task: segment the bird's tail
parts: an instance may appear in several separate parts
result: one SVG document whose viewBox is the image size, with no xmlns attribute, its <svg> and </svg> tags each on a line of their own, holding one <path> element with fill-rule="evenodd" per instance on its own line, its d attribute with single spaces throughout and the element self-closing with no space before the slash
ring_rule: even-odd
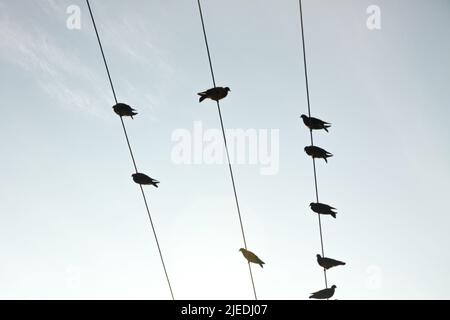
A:
<svg viewBox="0 0 450 320">
<path fill-rule="evenodd" d="M 336 214 L 338 213 L 332 212 L 330 213 L 333 218 L 336 218 Z"/>
<path fill-rule="evenodd" d="M 157 181 L 155 181 L 151 184 L 155 187 L 158 188 L 159 186 L 157 185 L 161 182 Z"/>
<path fill-rule="evenodd" d="M 207 97 L 205 92 L 201 92 L 197 94 L 200 96 L 199 101 L 200 102 L 202 102 L 205 98 L 206 100 L 206 96 Z"/>
<path fill-rule="evenodd" d="M 346 263 L 344 262 L 339 261 L 338 264 L 339 265 L 346 265 Z"/>
<path fill-rule="evenodd" d="M 325 162 L 328 163 L 327 158 L 328 157 L 324 157 Z"/>
<path fill-rule="evenodd" d="M 326 127 L 328 126 L 324 126 L 324 130 L 327 132 L 329 132 L 327 128 L 330 126 Z"/>
<path fill-rule="evenodd" d="M 266 263 L 262 262 L 258 264 L 262 267 L 260 268 L 263 268 L 263 265 Z"/>
<path fill-rule="evenodd" d="M 314 297 L 312 294 L 310 297 L 309 295 L 309 299 L 310 299 Z"/>
</svg>

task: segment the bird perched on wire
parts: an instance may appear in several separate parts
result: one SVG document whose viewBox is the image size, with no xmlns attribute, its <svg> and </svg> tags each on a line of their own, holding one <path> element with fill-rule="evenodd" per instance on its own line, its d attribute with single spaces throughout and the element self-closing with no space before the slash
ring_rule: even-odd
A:
<svg viewBox="0 0 450 320">
<path fill-rule="evenodd" d="M 229 91 L 231 91 L 229 87 L 215 87 L 199 93 L 198 92 L 199 97 L 200 95 L 199 102 L 201 102 L 207 98 L 212 99 L 210 100 L 218 101 L 226 97 Z"/>
<path fill-rule="evenodd" d="M 341 261 L 325 257 L 323 257 L 319 254 L 316 255 L 318 264 L 322 267 L 327 270 L 333 267 L 335 267 L 341 265 L 345 265 L 346 263 Z"/>
<path fill-rule="evenodd" d="M 323 158 L 327 163 L 327 158 L 331 157 L 334 155 L 319 147 L 315 146 L 306 146 L 304 149 L 306 153 L 314 158 Z"/>
<path fill-rule="evenodd" d="M 310 206 L 313 211 L 319 214 L 327 215 L 331 215 L 333 218 L 337 218 L 336 217 L 337 212 L 333 211 L 337 209 L 326 204 L 320 203 L 310 203 Z"/>
<path fill-rule="evenodd" d="M 304 123 L 309 129 L 314 130 L 318 130 L 323 129 L 327 132 L 328 132 L 328 128 L 331 127 L 331 123 L 326 122 L 320 119 L 312 117 L 309 117 L 303 114 L 302 113 L 301 118 L 302 118 Z"/>
<path fill-rule="evenodd" d="M 143 185 L 152 185 L 157 188 L 158 188 L 158 183 L 160 183 L 159 181 L 152 178 L 142 173 L 134 173 L 136 174 L 132 174 L 133 181 L 138 184 Z"/>
<path fill-rule="evenodd" d="M 122 103 L 117 103 L 117 104 L 113 106 L 114 112 L 120 116 L 121 117 L 126 116 L 130 116 L 133 120 L 133 116 L 134 116 L 138 114 L 135 109 L 131 108 L 129 105 Z"/>
<path fill-rule="evenodd" d="M 334 285 L 330 288 L 328 288 L 312 293 L 311 296 L 308 298 L 319 299 L 327 299 L 331 298 L 334 294 L 337 287 Z"/>
<path fill-rule="evenodd" d="M 252 263 L 259 264 L 263 269 L 263 265 L 266 264 L 257 256 L 254 253 L 243 248 L 239 248 L 241 249 L 238 251 L 242 252 L 243 256 L 247 259 L 250 264 L 250 262 Z"/>
</svg>

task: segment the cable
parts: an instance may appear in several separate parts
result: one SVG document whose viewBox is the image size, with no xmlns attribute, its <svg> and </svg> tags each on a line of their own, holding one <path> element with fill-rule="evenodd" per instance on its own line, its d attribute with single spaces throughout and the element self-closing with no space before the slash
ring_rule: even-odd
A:
<svg viewBox="0 0 450 320">
<path fill-rule="evenodd" d="M 239 204 L 233 172 L 230 159 L 227 143 L 222 115 L 220 106 L 219 101 L 216 101 L 222 132 L 227 158 L 231 180 L 234 193 L 235 201 L 241 229 L 244 245 L 244 246 L 247 251 L 247 245 L 243 223 Z M 216 84 L 210 52 L 207 37 L 203 15 L 200 0 L 197 0 L 199 12 L 201 20 L 204 38 L 207 52 L 210 69 L 214 88 L 216 88 Z M 255 300 L 258 300 L 253 276 L 251 266 L 249 261 L 248 263 L 249 271 Z"/>
<path fill-rule="evenodd" d="M 96 25 L 91 8 L 89 1 L 90 0 L 86 0 L 86 1 L 89 11 L 94 28 L 98 42 L 101 52 L 104 63 L 107 73 L 108 77 L 111 87 L 115 102 L 118 103 L 117 98 L 113 84 L 110 73 L 109 69 L 104 52 L 102 44 L 100 40 L 99 34 Z"/>
<path fill-rule="evenodd" d="M 172 300 L 175 300 L 170 280 L 167 271 L 163 257 L 162 251 L 159 242 L 147 201 L 142 185 L 139 184 L 142 195 L 148 216 L 151 226 L 157 247 L 166 278 L 169 288 Z M 92 22 L 93 24 L 97 39 L 103 59 L 114 98 L 116 105 L 118 102 L 116 94 L 113 84 L 109 69 L 100 38 L 95 21 L 92 10 L 90 5 L 89 0 L 86 0 Z M 138 170 L 127 132 L 123 119 L 120 117 L 121 122 L 127 144 L 132 160 L 135 171 L 138 173 Z"/>
<path fill-rule="evenodd" d="M 307 70 L 306 53 L 304 35 L 303 17 L 302 8 L 302 0 L 299 0 L 299 7 L 301 30 L 302 42 L 303 56 L 304 70 L 306 90 L 307 101 L 308 111 L 308 116 L 311 117 L 311 112 L 309 91 L 308 74 Z M 319 203 L 319 196 L 318 189 L 317 176 L 315 163 L 315 159 L 316 158 L 312 157 L 314 175 L 314 179 L 316 196 L 316 202 Z M 322 257 L 325 257 L 324 251 L 323 236 L 321 219 L 320 214 L 317 214 L 318 218 L 320 239 L 322 255 Z M 324 279 L 326 288 L 328 288 L 327 279 L 327 275 L 325 267 L 324 270 Z M 310 135 L 311 145 L 314 146 L 312 129 L 310 129 Z"/>
</svg>

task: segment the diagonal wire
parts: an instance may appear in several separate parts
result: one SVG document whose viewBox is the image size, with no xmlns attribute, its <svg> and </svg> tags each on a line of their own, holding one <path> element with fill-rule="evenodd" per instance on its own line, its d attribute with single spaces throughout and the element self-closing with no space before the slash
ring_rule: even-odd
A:
<svg viewBox="0 0 450 320">
<path fill-rule="evenodd" d="M 171 284 L 166 267 L 156 231 L 154 225 L 152 217 L 150 213 L 149 207 L 142 185 L 139 185 L 146 209 L 151 226 L 157 247 L 166 278 L 169 288 L 172 300 L 175 300 Z M 118 102 L 116 94 L 109 69 L 100 38 L 91 7 L 89 1 L 90 0 L 86 0 L 90 15 L 94 28 L 99 46 L 107 73 L 109 81 L 115 101 L 116 105 Z M 126 140 L 127 144 L 131 157 L 135 171 L 138 173 L 138 171 L 134 155 L 131 146 L 125 125 L 122 117 L 120 117 L 122 126 Z"/>
<path fill-rule="evenodd" d="M 228 163 L 231 180 L 234 193 L 235 201 L 240 224 L 242 235 L 243 240 L 245 249 L 247 250 L 247 245 L 243 223 L 239 204 L 233 172 L 230 159 L 227 143 L 222 115 L 220 105 L 218 100 L 217 103 L 217 108 L 219 116 L 222 132 L 225 147 Z M 216 87 L 216 83 L 213 68 L 207 36 L 205 26 L 201 5 L 200 0 L 197 0 L 199 12 L 201 20 L 204 38 L 207 52 L 210 69 L 214 88 Z M 255 300 L 257 300 L 257 295 L 251 266 L 249 261 L 248 263 L 249 271 Z"/>
<path fill-rule="evenodd" d="M 301 30 L 302 42 L 303 56 L 304 70 L 306 90 L 307 101 L 308 111 L 308 116 L 311 117 L 311 112 L 309 91 L 308 74 L 307 69 L 306 54 L 304 34 L 303 17 L 302 6 L 302 2 L 303 1 L 299 0 L 299 7 Z M 319 198 L 317 178 L 315 159 L 316 158 L 312 157 L 314 176 L 315 189 L 316 197 L 316 202 L 319 203 Z M 324 250 L 323 236 L 321 219 L 320 214 L 317 214 L 319 227 L 320 238 L 322 257 L 325 257 Z M 326 288 L 328 288 L 327 279 L 327 275 L 325 267 L 324 270 L 324 279 Z M 313 136 L 312 129 L 310 129 L 310 135 L 311 145 L 314 146 Z"/>
</svg>

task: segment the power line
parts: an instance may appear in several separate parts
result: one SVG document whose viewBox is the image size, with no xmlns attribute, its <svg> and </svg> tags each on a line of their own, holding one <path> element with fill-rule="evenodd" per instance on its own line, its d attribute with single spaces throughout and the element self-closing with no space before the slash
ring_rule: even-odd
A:
<svg viewBox="0 0 450 320">
<path fill-rule="evenodd" d="M 221 110 L 220 106 L 219 101 L 215 101 L 217 102 L 217 108 L 219 116 L 224 142 L 227 158 L 231 180 L 234 193 L 235 201 L 240 224 L 242 235 L 243 240 L 245 249 L 247 250 L 247 245 L 243 223 L 239 204 L 233 172 L 230 159 L 227 142 Z M 207 37 L 203 15 L 200 0 L 197 0 L 198 6 L 203 32 L 208 58 L 214 88 L 216 88 L 215 76 L 214 74 L 211 56 Z M 249 261 L 248 263 L 249 271 L 253 290 L 254 294 L 255 300 L 257 300 L 257 295 L 253 276 L 251 266 Z"/>
<path fill-rule="evenodd" d="M 302 0 L 299 0 L 299 7 L 301 30 L 302 42 L 303 56 L 304 70 L 306 90 L 307 101 L 308 111 L 308 116 L 311 117 L 311 112 L 309 91 L 308 74 L 307 69 L 306 54 L 304 34 L 303 16 L 302 7 Z M 312 157 L 314 175 L 314 179 L 316 198 L 316 202 L 319 203 L 319 198 L 317 178 L 315 159 L 316 158 Z M 318 218 L 320 241 L 321 245 L 322 257 L 325 257 L 324 250 L 323 236 L 321 218 L 319 213 L 317 214 Z M 327 275 L 325 267 L 324 270 L 324 279 L 326 288 L 328 288 L 327 279 Z M 312 129 L 310 129 L 310 134 L 311 146 L 314 146 L 313 136 Z"/>
<path fill-rule="evenodd" d="M 94 28 L 98 42 L 101 52 L 104 63 L 107 73 L 110 84 L 116 105 L 118 103 L 117 98 L 113 84 L 110 73 L 109 69 L 104 52 L 103 47 L 101 42 L 96 24 L 93 15 L 89 1 L 90 0 L 86 0 L 86 1 L 89 11 Z"/>
<path fill-rule="evenodd" d="M 147 200 L 142 185 L 139 185 L 148 216 L 151 226 L 157 247 L 166 278 L 169 288 L 172 300 L 175 300 L 171 284 L 166 267 L 163 257 L 162 251 L 159 242 L 158 238 L 150 212 Z M 106 70 L 116 105 L 118 102 L 116 94 L 114 87 L 109 69 L 101 41 L 97 28 L 89 0 L 86 0 L 90 15 L 94 28 Z M 135 171 L 138 173 L 138 171 L 136 163 L 127 132 L 122 116 L 120 118 L 127 144 L 132 160 Z"/>
</svg>

